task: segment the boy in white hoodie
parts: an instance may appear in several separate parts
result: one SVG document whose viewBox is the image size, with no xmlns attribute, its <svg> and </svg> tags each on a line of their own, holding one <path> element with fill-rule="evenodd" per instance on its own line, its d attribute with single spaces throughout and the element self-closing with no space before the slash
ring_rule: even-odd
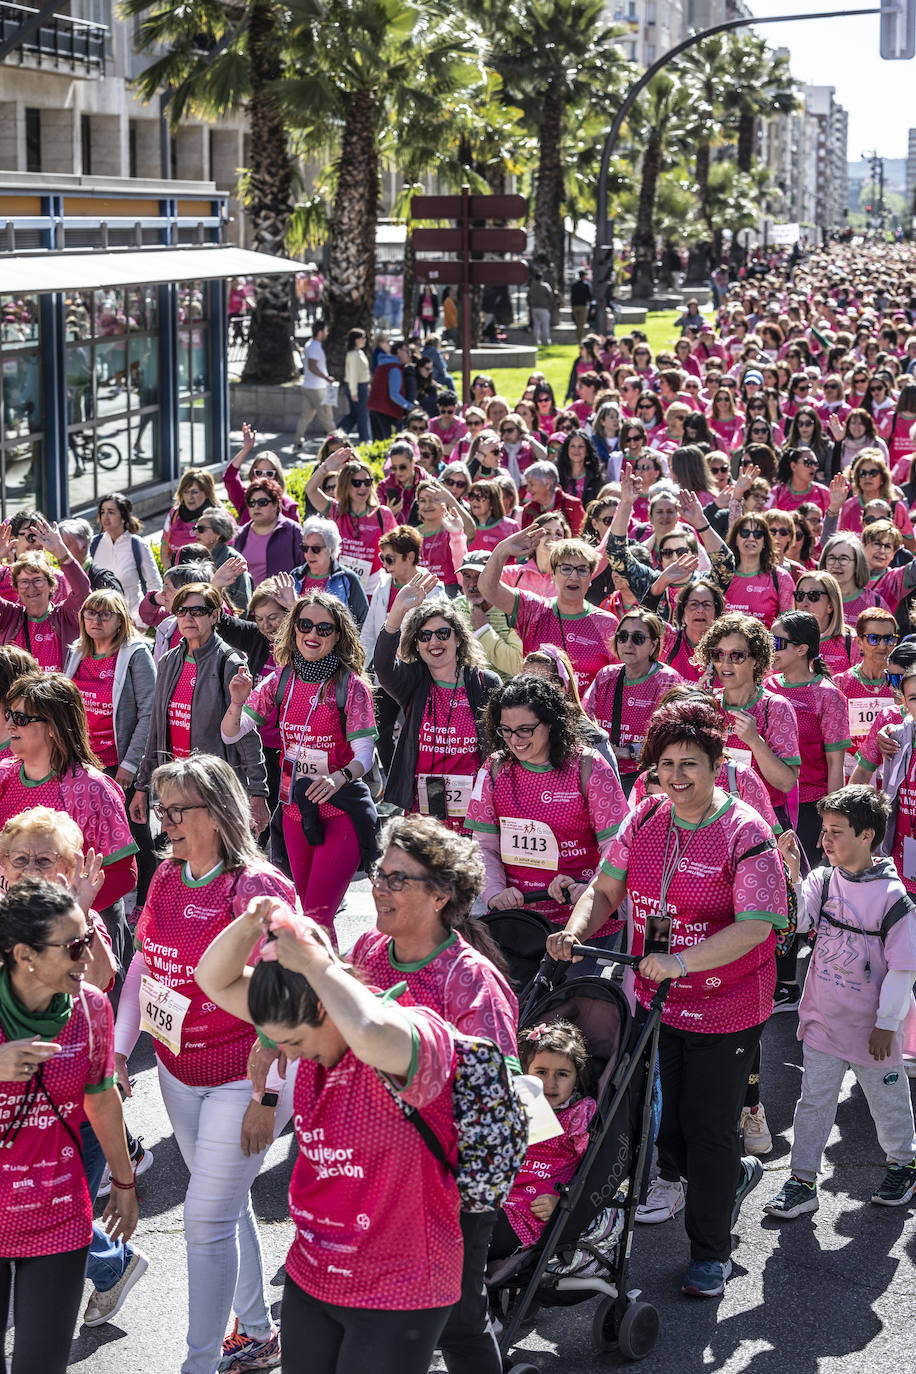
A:
<svg viewBox="0 0 916 1374">
<path fill-rule="evenodd" d="M 814 930 L 817 936 L 799 1009 L 798 1037 L 805 1047 L 801 1095 L 796 1107 L 790 1178 L 777 1195 L 763 1207 L 766 1214 L 786 1220 L 818 1209 L 817 1177 L 832 1126 L 844 1075 L 851 1067 L 866 1098 L 887 1163 L 887 1175 L 872 1196 L 872 1202 L 884 1206 L 905 1206 L 916 1192 L 916 1136 L 909 1084 L 902 1062 L 902 1027 L 911 1006 L 916 967 L 916 906 L 906 892 L 891 859 L 873 857 L 884 837 L 889 809 L 887 797 L 868 786 L 848 785 L 818 801 L 824 853 L 833 867 L 819 866 L 798 886 L 798 850 L 791 835 L 780 843 L 798 892 L 798 931 Z"/>
</svg>

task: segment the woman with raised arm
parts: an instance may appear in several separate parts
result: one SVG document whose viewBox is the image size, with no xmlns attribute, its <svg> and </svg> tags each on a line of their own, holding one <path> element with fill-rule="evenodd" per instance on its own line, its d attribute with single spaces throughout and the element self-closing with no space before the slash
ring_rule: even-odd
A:
<svg viewBox="0 0 916 1374">
<path fill-rule="evenodd" d="M 17 603 L 0 599 L 0 643 L 18 645 L 34 656 L 43 669 L 60 672 L 69 645 L 79 634 L 79 610 L 91 590 L 89 581 L 82 567 L 72 558 L 59 533 L 58 528 L 36 515 L 33 523 L 34 535 L 42 550 L 54 556 L 60 565 L 68 591 L 65 599 L 55 604 L 52 599 L 57 585 L 57 575 L 48 559 L 40 553 L 30 553 L 18 556 L 10 571 Z M 9 521 L 0 525 L 0 558 L 12 543 Z"/>
<path fill-rule="evenodd" d="M 245 505 L 245 486 L 241 477 L 241 467 L 251 455 L 257 442 L 257 430 L 244 421 L 242 427 L 243 445 L 230 461 L 223 475 L 223 481 L 230 500 L 238 512 L 240 525 L 250 518 Z M 281 513 L 288 518 L 298 521 L 300 517 L 299 503 L 286 492 L 286 475 L 279 457 L 271 450 L 263 449 L 252 458 L 247 477 L 247 483 L 262 479 L 275 481 L 282 491 Z"/>
<path fill-rule="evenodd" d="M 372 471 L 350 448 L 337 450 L 325 463 L 315 466 L 306 488 L 306 494 L 318 514 L 334 522 L 340 531 L 341 543 L 339 562 L 358 576 L 365 592 L 370 597 L 378 582 L 380 570 L 379 543 L 382 536 L 396 528 L 397 521 L 391 509 L 381 504 L 375 489 Z M 321 490 L 322 480 L 328 471 L 338 471 L 335 499 L 328 499 Z"/>
</svg>

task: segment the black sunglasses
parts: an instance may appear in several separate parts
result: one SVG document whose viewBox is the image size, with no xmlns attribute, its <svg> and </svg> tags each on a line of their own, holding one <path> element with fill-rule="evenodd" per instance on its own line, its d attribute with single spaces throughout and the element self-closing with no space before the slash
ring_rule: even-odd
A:
<svg viewBox="0 0 916 1374">
<path fill-rule="evenodd" d="M 67 951 L 71 961 L 75 963 L 79 961 L 84 952 L 88 952 L 92 945 L 95 938 L 94 930 L 82 936 L 63 942 L 48 942 L 43 948 L 59 948 Z"/>
<path fill-rule="evenodd" d="M 296 628 L 300 633 L 308 634 L 314 631 L 322 638 L 327 638 L 336 632 L 337 626 L 332 622 L 314 622 L 310 619 L 306 618 L 300 618 L 296 620 Z"/>
<path fill-rule="evenodd" d="M 6 709 L 3 714 L 6 723 L 14 725 L 18 728 L 22 728 L 32 723 L 38 723 L 45 722 L 45 718 L 34 716 L 21 711 L 10 710 Z"/>
<path fill-rule="evenodd" d="M 424 643 L 430 642 L 434 636 L 438 640 L 443 642 L 448 640 L 452 633 L 452 626 L 443 626 L 434 628 L 422 628 L 417 633 L 417 638 L 419 642 Z"/>
<path fill-rule="evenodd" d="M 249 508 L 262 507 L 268 506 L 274 504 L 270 498 L 254 496 L 247 499 L 247 504 Z"/>
<path fill-rule="evenodd" d="M 372 479 L 368 477 L 361 478 L 351 478 L 350 484 L 351 488 L 366 488 L 372 486 Z"/>
</svg>

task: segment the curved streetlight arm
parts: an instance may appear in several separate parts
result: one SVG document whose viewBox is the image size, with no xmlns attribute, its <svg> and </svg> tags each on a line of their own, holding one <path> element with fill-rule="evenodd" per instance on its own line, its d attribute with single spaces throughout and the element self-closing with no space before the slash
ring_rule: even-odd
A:
<svg viewBox="0 0 916 1374">
<path fill-rule="evenodd" d="M 595 246 L 593 260 L 593 288 L 596 304 L 596 326 L 600 334 L 606 331 L 606 287 L 611 277 L 613 250 L 613 238 L 607 212 L 609 166 L 623 124 L 637 98 L 657 73 L 677 56 L 711 36 L 734 29 L 762 24 L 795 22 L 803 20 L 850 17 L 884 13 L 880 6 L 860 9 L 760 17 L 746 17 L 729 20 L 693 34 L 667 51 L 651 65 L 629 89 L 615 116 L 604 145 L 598 179 Z"/>
</svg>

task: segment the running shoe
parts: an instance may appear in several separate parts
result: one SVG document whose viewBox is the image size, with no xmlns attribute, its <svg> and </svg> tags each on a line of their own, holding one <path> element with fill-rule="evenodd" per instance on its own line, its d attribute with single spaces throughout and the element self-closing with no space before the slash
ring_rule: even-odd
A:
<svg viewBox="0 0 916 1374">
<path fill-rule="evenodd" d="M 685 1194 L 683 1181 L 672 1182 L 656 1177 L 650 1185 L 645 1202 L 636 1209 L 635 1222 L 645 1224 L 659 1224 L 670 1220 L 685 1207 Z"/>
<path fill-rule="evenodd" d="M 154 1160 L 153 1152 L 145 1148 L 142 1143 L 142 1137 L 137 1137 L 132 1140 L 129 1152 L 135 1179 L 139 1177 L 148 1170 Z M 110 1169 L 106 1164 L 96 1197 L 107 1197 L 111 1192 Z"/>
<path fill-rule="evenodd" d="M 872 1196 L 871 1201 L 878 1205 L 890 1207 L 902 1206 L 909 1202 L 916 1192 L 916 1160 L 910 1165 L 895 1163 L 889 1165 L 884 1180 Z"/>
<path fill-rule="evenodd" d="M 101 1292 L 94 1289 L 90 1296 L 83 1314 L 83 1323 L 90 1327 L 99 1326 L 111 1321 L 120 1310 L 132 1288 L 147 1270 L 149 1262 L 147 1256 L 138 1250 L 135 1250 L 120 1279 L 112 1288 Z"/>
<path fill-rule="evenodd" d="M 818 1211 L 819 1201 L 816 1183 L 809 1183 L 792 1175 L 783 1186 L 778 1194 L 763 1206 L 763 1210 L 765 1214 L 781 1219 L 792 1219 L 804 1213 Z"/>
<path fill-rule="evenodd" d="M 760 1182 L 763 1176 L 763 1167 L 758 1159 L 752 1156 L 743 1156 L 740 1162 L 739 1182 L 736 1190 L 731 1219 L 731 1229 L 735 1228 L 743 1201 L 748 1195 Z"/>
<path fill-rule="evenodd" d="M 775 988 L 773 1003 L 773 1014 L 784 1012 L 797 1012 L 801 998 L 801 990 L 797 984 L 780 984 Z"/>
<path fill-rule="evenodd" d="M 279 1364 L 281 1359 L 280 1336 L 277 1326 L 272 1326 L 270 1336 L 265 1340 L 260 1340 L 240 1331 L 237 1318 L 232 1333 L 224 1339 L 222 1346 L 222 1356 L 217 1367 L 219 1374 L 242 1374 L 246 1371 L 250 1371 L 273 1368 Z"/>
<path fill-rule="evenodd" d="M 730 1259 L 724 1262 L 716 1261 L 691 1261 L 682 1284 L 682 1293 L 688 1296 L 704 1298 L 720 1297 L 724 1292 L 726 1283 L 732 1272 L 732 1263 Z"/>
<path fill-rule="evenodd" d="M 744 1108 L 742 1112 L 740 1127 L 743 1137 L 745 1153 L 749 1155 L 764 1156 L 771 1152 L 773 1144 L 772 1134 L 769 1130 L 764 1108 L 761 1103 L 756 1109 Z"/>
</svg>

